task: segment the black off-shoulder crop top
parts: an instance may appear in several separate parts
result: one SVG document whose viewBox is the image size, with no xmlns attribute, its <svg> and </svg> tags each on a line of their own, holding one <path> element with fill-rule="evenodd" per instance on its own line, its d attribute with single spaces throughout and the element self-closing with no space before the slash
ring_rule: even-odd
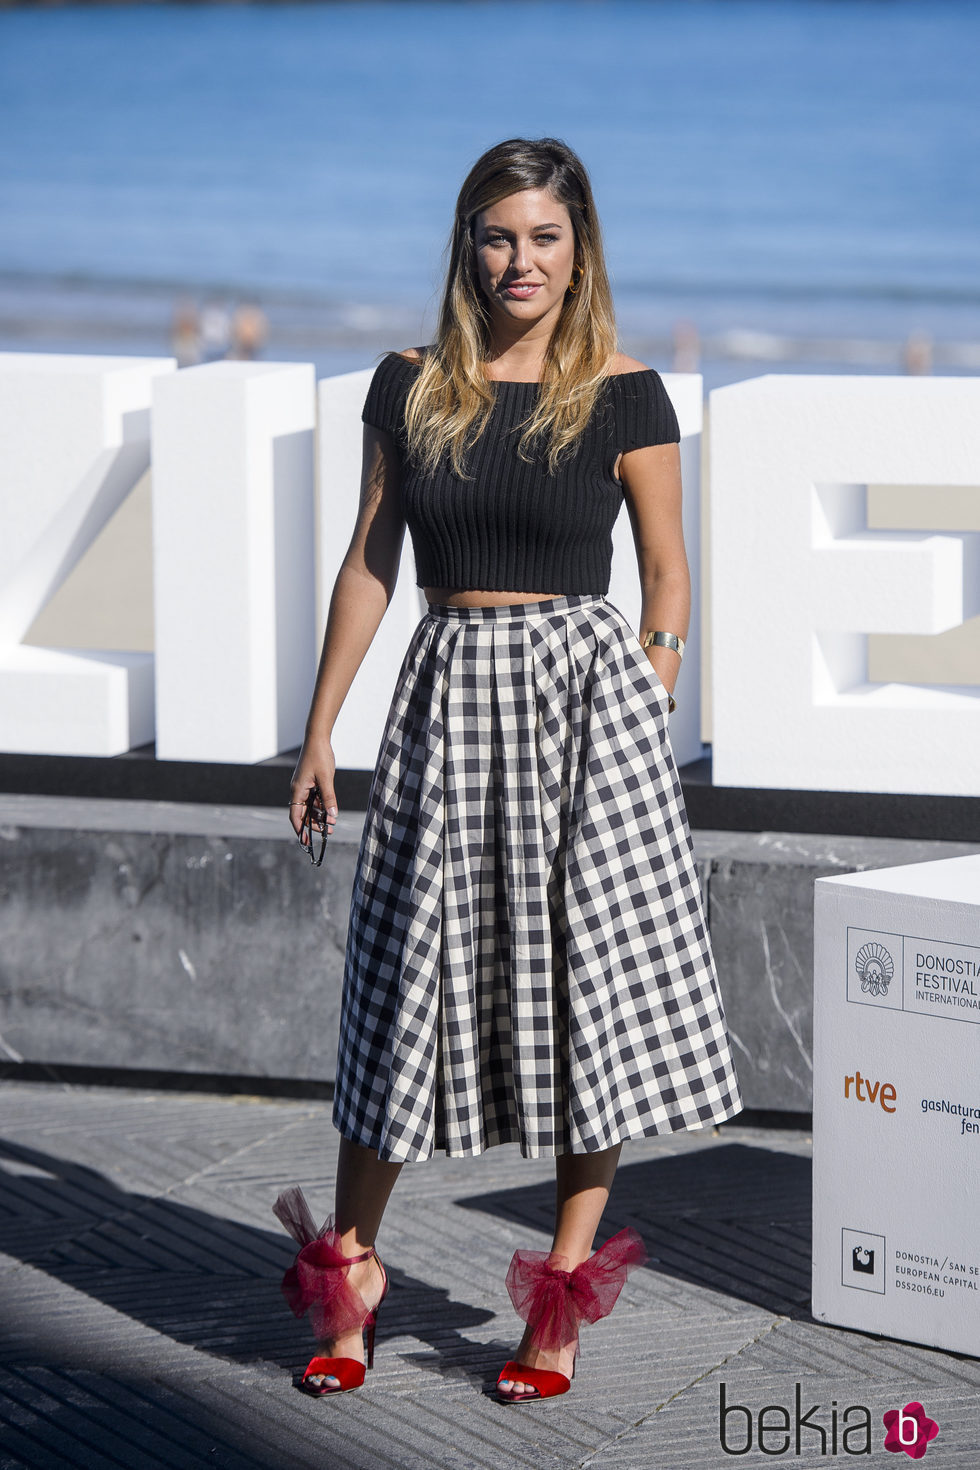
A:
<svg viewBox="0 0 980 1470">
<path fill-rule="evenodd" d="M 624 489 L 612 472 L 618 455 L 639 447 L 681 440 L 677 417 L 659 374 L 651 368 L 607 377 L 590 422 L 570 454 L 566 449 L 554 476 L 548 473 L 544 449 L 529 464 L 517 456 L 515 449 L 539 388 L 537 383 L 494 381 L 496 403 L 484 432 L 465 456 L 464 467 L 473 480 L 461 480 L 443 463 L 434 475 L 423 475 L 407 456 L 404 422 L 405 401 L 419 365 L 389 351 L 374 372 L 362 413 L 363 421 L 392 434 L 400 457 L 402 509 L 412 540 L 419 586 L 488 591 L 524 591 L 537 594 L 606 594 L 610 583 L 612 530 L 623 503 Z"/>
</svg>

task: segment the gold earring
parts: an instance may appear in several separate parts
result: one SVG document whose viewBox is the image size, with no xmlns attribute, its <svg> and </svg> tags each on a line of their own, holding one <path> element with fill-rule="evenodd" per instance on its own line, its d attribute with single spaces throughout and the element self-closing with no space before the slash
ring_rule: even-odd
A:
<svg viewBox="0 0 980 1470">
<path fill-rule="evenodd" d="M 572 294 L 576 294 L 580 286 L 584 271 L 577 263 L 573 268 L 573 276 L 568 285 L 568 289 Z"/>
</svg>

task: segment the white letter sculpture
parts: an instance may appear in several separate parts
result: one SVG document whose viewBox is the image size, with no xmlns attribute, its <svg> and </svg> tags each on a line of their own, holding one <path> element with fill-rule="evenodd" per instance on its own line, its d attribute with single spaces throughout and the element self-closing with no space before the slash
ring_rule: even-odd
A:
<svg viewBox="0 0 980 1470">
<path fill-rule="evenodd" d="M 318 383 L 319 411 L 319 475 L 318 508 L 319 566 L 315 629 L 318 647 L 323 637 L 332 589 L 350 541 L 358 513 L 364 427 L 360 416 L 374 367 L 323 379 Z M 385 611 L 383 623 L 367 651 L 332 731 L 332 746 L 338 766 L 353 771 L 373 768 L 399 670 L 413 630 L 427 609 L 423 592 L 415 583 L 417 573 L 410 535 L 405 530 L 394 596 Z"/>
<path fill-rule="evenodd" d="M 938 634 L 980 613 L 980 383 L 976 379 L 795 375 L 764 376 L 714 390 L 710 395 L 713 778 L 715 785 L 897 793 L 980 794 L 980 669 L 971 685 L 868 681 L 867 634 Z M 973 487 L 956 531 L 868 529 L 865 508 L 868 487 Z"/>
<path fill-rule="evenodd" d="M 700 759 L 704 750 L 701 738 L 701 650 L 702 624 L 700 467 L 703 420 L 703 380 L 699 373 L 665 373 L 662 378 L 677 414 L 681 434 L 680 451 L 683 488 L 682 514 L 684 539 L 691 580 L 691 608 L 683 659 L 674 687 L 678 706 L 669 718 L 670 744 L 677 766 Z M 613 556 L 608 597 L 640 634 L 642 594 L 639 582 L 637 557 L 630 516 L 624 504 L 613 530 Z"/>
<path fill-rule="evenodd" d="M 0 356 L 0 527 L 0 749 L 8 752 L 92 756 L 114 756 L 153 739 L 153 657 L 149 653 L 48 649 L 21 644 L 33 621 L 146 470 L 149 463 L 149 409 L 153 382 L 174 377 L 175 360 L 3 352 Z"/>
<path fill-rule="evenodd" d="M 314 592 L 314 370 L 311 364 L 222 361 L 185 369 L 158 384 L 153 403 L 153 498 L 155 642 L 157 661 L 157 756 L 161 759 L 248 764 L 300 745 L 316 666 L 311 611 Z"/>
</svg>

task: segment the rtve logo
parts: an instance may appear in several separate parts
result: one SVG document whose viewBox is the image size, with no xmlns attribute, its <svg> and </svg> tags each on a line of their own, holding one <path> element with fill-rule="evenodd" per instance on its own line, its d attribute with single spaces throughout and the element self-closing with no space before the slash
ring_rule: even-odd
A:
<svg viewBox="0 0 980 1470">
<path fill-rule="evenodd" d="M 883 1111 L 893 1114 L 896 1110 L 895 1103 L 898 1096 L 894 1084 L 874 1082 L 857 1071 L 852 1075 L 844 1076 L 844 1096 L 848 1099 L 852 1098 L 863 1102 L 878 1103 Z"/>
</svg>

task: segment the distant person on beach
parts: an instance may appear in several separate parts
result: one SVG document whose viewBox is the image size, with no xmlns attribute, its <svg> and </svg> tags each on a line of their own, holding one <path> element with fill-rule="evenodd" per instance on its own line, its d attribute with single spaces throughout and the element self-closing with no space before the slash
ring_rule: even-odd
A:
<svg viewBox="0 0 980 1470">
<path fill-rule="evenodd" d="M 177 361 L 178 369 L 197 364 L 201 358 L 200 329 L 196 304 L 186 298 L 181 298 L 175 306 L 171 340 L 173 353 Z"/>
<path fill-rule="evenodd" d="M 497 1379 L 497 1398 L 512 1404 L 566 1393 L 574 1370 L 580 1324 L 609 1314 L 629 1271 L 647 1258 L 640 1236 L 628 1226 L 591 1253 L 625 1141 L 719 1124 L 743 1109 L 715 968 L 695 853 L 667 726 L 690 617 L 690 576 L 684 547 L 678 419 L 659 373 L 620 351 L 599 220 L 584 164 L 562 140 L 511 138 L 488 150 L 472 167 L 458 195 L 436 339 L 426 346 L 388 351 L 375 369 L 365 400 L 361 508 L 334 587 L 304 741 L 291 783 L 290 824 L 314 862 L 321 859 L 338 814 L 331 729 L 393 596 L 407 525 L 427 610 L 409 637 L 383 731 L 357 858 L 346 941 L 333 1121 L 340 1135 L 334 1215 L 318 1230 L 300 1187 L 283 1190 L 272 1209 L 301 1247 L 281 1286 L 294 1313 L 308 1312 L 320 1349 L 296 1386 L 318 1396 L 360 1387 L 373 1360 L 375 1323 L 389 1283 L 374 1243 L 401 1166 L 443 1153 L 466 1159 L 502 1143 L 517 1143 L 524 1157 L 556 1160 L 555 1230 L 550 1251 L 516 1250 L 505 1280 L 525 1335 Z M 643 596 L 641 635 L 608 599 L 614 522 L 628 502 Z M 440 1224 L 435 1194 L 411 1249 L 440 1254 Z"/>
<path fill-rule="evenodd" d="M 223 359 L 228 355 L 231 344 L 231 315 L 226 305 L 218 300 L 208 300 L 201 309 L 199 329 L 202 359 L 205 363 Z"/>
<path fill-rule="evenodd" d="M 234 312 L 231 324 L 231 344 L 227 355 L 232 359 L 252 360 L 258 357 L 268 334 L 268 325 L 266 315 L 255 301 L 246 300 L 239 303 Z"/>
<path fill-rule="evenodd" d="M 902 355 L 903 368 L 906 374 L 915 375 L 930 375 L 933 369 L 933 350 L 931 336 L 922 332 L 913 332 L 907 338 L 903 346 Z"/>
<path fill-rule="evenodd" d="M 680 373 L 697 372 L 700 364 L 700 339 L 697 324 L 685 319 L 675 321 L 672 331 L 672 344 L 673 350 L 672 371 Z"/>
</svg>

